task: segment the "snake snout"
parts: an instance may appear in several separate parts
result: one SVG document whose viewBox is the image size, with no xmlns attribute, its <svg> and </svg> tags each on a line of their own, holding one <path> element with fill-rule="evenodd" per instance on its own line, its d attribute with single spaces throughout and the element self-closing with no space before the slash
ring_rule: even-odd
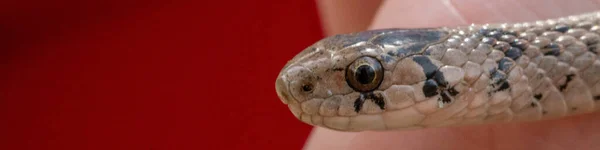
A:
<svg viewBox="0 0 600 150">
<path fill-rule="evenodd" d="M 279 98 L 284 104 L 288 104 L 291 99 L 291 97 L 289 94 L 289 90 L 287 85 L 288 85 L 283 77 L 285 76 L 279 76 L 276 81 L 276 92 Z"/>
</svg>

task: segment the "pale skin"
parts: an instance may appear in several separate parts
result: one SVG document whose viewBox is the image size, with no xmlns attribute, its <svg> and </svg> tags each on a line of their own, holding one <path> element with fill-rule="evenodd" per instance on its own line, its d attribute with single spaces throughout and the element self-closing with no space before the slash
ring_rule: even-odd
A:
<svg viewBox="0 0 600 150">
<path fill-rule="evenodd" d="M 317 127 L 313 129 L 304 149 L 311 150 L 328 150 L 339 149 L 356 150 L 379 149 L 383 150 L 440 149 L 456 149 L 475 150 L 490 149 L 561 150 L 573 149 L 584 150 L 600 149 L 600 112 L 590 114 L 570 117 L 558 120 L 541 121 L 526 123 L 519 123 L 439 128 L 399 131 L 373 132 L 340 132 Z M 405 1 L 399 0 L 377 1 L 345 0 L 326 0 L 318 2 L 326 35 L 353 32 L 371 29 L 392 28 L 409 28 L 466 25 L 473 23 L 487 23 L 527 21 L 551 18 L 600 10 L 600 0 L 572 0 L 568 1 L 560 0 L 461 0 L 441 1 L 435 0 Z"/>
</svg>

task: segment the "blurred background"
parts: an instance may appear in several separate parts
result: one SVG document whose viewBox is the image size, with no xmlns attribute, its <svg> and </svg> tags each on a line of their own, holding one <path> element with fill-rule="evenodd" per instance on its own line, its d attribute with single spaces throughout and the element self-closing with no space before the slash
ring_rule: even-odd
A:
<svg viewBox="0 0 600 150">
<path fill-rule="evenodd" d="M 312 128 L 296 120 L 276 96 L 274 85 L 276 76 L 285 63 L 301 50 L 327 35 L 366 29 L 371 14 L 357 14 L 355 18 L 344 18 L 334 17 L 342 13 L 352 13 L 351 8 L 358 6 L 367 9 L 376 9 L 377 3 L 367 6 L 348 1 L 347 6 L 318 11 L 331 6 L 330 2 L 286 0 L 248 1 L 204 1 L 182 0 L 173 1 L 151 0 L 140 1 L 130 0 L 79 1 L 73 0 L 39 1 L 38 0 L 4 1 L 0 6 L 0 72 L 0 149 L 6 150 L 27 149 L 77 150 L 84 149 L 142 149 L 146 150 L 169 149 L 301 149 Z"/>
</svg>

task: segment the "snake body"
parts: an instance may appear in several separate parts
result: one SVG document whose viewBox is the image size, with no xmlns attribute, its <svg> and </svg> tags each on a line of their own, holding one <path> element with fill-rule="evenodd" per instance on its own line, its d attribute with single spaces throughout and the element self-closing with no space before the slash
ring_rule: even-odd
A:
<svg viewBox="0 0 600 150">
<path fill-rule="evenodd" d="M 384 29 L 337 35 L 325 38 L 308 47 L 288 62 L 277 77 L 276 88 L 278 96 L 289 108 L 295 117 L 308 124 L 341 131 L 396 130 L 509 122 L 530 121 L 552 119 L 593 112 L 600 109 L 600 33 L 600 11 L 554 19 L 517 23 L 489 24 L 419 29 Z"/>
</svg>

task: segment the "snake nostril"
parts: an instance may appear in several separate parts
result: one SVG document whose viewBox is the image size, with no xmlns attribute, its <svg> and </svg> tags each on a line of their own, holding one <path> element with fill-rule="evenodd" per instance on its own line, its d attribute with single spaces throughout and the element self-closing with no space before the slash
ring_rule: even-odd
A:
<svg viewBox="0 0 600 150">
<path fill-rule="evenodd" d="M 286 83 L 282 77 L 278 77 L 276 81 L 276 92 L 279 98 L 284 104 L 288 104 L 291 97 L 288 95 L 289 91 Z"/>
</svg>

